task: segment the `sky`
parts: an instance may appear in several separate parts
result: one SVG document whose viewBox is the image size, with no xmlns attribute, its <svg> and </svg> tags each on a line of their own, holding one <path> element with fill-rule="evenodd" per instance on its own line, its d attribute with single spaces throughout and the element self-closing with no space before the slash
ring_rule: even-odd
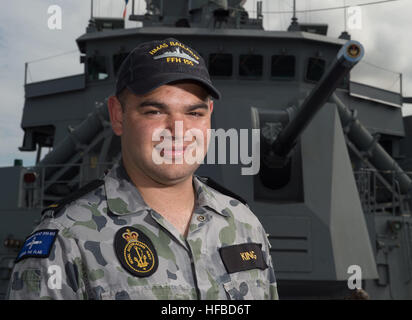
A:
<svg viewBox="0 0 412 320">
<path fill-rule="evenodd" d="M 24 103 L 24 85 L 25 63 L 29 61 L 28 83 L 82 73 L 84 68 L 79 62 L 79 54 L 75 39 L 84 33 L 90 17 L 90 0 L 14 0 L 0 3 L 0 95 L 1 99 L 0 112 L 0 167 L 12 166 L 15 159 L 22 159 L 25 166 L 35 165 L 36 152 L 19 152 L 18 147 L 22 145 L 24 133 L 20 126 Z M 359 29 L 347 29 L 353 39 L 361 42 L 365 49 L 365 55 L 362 62 L 352 71 L 352 80 L 358 81 L 385 89 L 400 92 L 400 73 L 402 73 L 402 92 L 404 96 L 412 97 L 412 20 L 410 16 L 412 9 L 412 0 L 398 0 L 374 5 L 360 6 L 361 25 Z M 296 0 L 297 16 L 299 23 L 324 23 L 329 25 L 328 36 L 337 38 L 345 27 L 345 13 L 343 9 L 320 11 L 313 10 L 356 5 L 380 1 L 378 0 Z M 290 23 L 293 0 L 263 0 L 264 26 L 265 30 L 286 30 Z M 121 17 L 124 7 L 124 0 L 94 0 L 94 16 Z M 49 29 L 48 22 L 52 14 L 48 12 L 49 6 L 57 5 L 61 8 L 62 18 L 62 28 L 58 30 Z M 248 0 L 245 5 L 251 16 L 255 16 L 256 0 Z M 136 0 L 136 8 L 143 14 L 145 6 L 145 0 Z M 405 104 L 402 109 L 404 116 L 412 113 L 412 105 Z M 138 27 L 139 23 L 127 21 L 125 27 Z M 351 22 L 350 16 L 347 21 L 348 27 Z M 131 0 L 127 11 L 130 13 Z"/>
</svg>

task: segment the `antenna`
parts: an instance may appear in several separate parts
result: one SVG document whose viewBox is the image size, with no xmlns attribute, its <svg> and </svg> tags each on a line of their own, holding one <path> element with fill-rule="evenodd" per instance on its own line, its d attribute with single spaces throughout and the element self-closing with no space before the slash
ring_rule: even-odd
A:
<svg viewBox="0 0 412 320">
<path fill-rule="evenodd" d="M 349 40 L 351 39 L 351 35 L 347 32 L 347 13 L 346 0 L 343 0 L 343 4 L 344 22 L 344 30 L 340 35 L 338 38 L 341 39 Z"/>
<path fill-rule="evenodd" d="M 91 0 L 91 14 L 90 18 L 92 21 L 93 17 L 93 2 L 95 1 Z"/>
<path fill-rule="evenodd" d="M 296 14 L 296 0 L 293 0 L 293 14 L 292 21 L 295 22 L 297 21 Z"/>
<path fill-rule="evenodd" d="M 343 0 L 344 8 L 343 7 L 344 19 L 344 31 L 347 31 L 347 13 L 346 2 L 347 1 Z"/>
<path fill-rule="evenodd" d="M 96 24 L 93 16 L 94 6 L 94 2 L 95 1 L 91 0 L 91 10 L 89 23 L 86 29 L 87 34 L 88 33 L 97 31 Z"/>
<path fill-rule="evenodd" d="M 296 0 L 293 0 L 293 14 L 292 21 L 289 27 L 288 26 L 288 31 L 300 31 L 300 28 L 297 21 L 298 20 L 296 16 Z"/>
<path fill-rule="evenodd" d="M 257 18 L 260 19 L 263 17 L 262 12 L 262 1 L 257 1 Z"/>
</svg>

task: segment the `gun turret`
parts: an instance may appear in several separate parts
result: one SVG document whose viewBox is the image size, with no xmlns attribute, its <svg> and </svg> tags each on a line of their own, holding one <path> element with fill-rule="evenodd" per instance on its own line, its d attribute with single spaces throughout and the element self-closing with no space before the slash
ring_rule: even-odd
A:
<svg viewBox="0 0 412 320">
<path fill-rule="evenodd" d="M 347 139 L 347 143 L 358 153 L 361 158 L 368 162 L 368 166 L 378 171 L 380 180 L 389 188 L 392 179 L 397 180 L 399 194 L 408 194 L 412 189 L 412 181 L 391 156 L 377 142 L 379 136 L 372 136 L 366 128 L 357 120 L 355 111 L 349 110 L 334 92 L 343 79 L 364 55 L 364 50 L 361 44 L 355 41 L 348 41 L 340 50 L 328 70 L 298 108 L 292 107 L 285 110 L 258 110 L 252 107 L 253 128 L 261 128 L 261 154 L 264 173 L 261 177 L 265 185 L 274 188 L 283 186 L 290 180 L 290 160 L 295 146 L 302 133 L 325 103 L 331 102 L 336 105 Z M 277 175 L 276 184 L 265 176 Z"/>
<path fill-rule="evenodd" d="M 363 46 L 358 41 L 348 41 L 342 46 L 329 68 L 313 89 L 298 107 L 294 106 L 290 107 L 285 110 L 267 110 L 251 107 L 252 127 L 256 129 L 260 129 L 261 134 L 260 155 L 261 163 L 260 178 L 265 186 L 272 189 L 280 188 L 286 185 L 290 181 L 291 169 L 291 161 L 294 148 L 299 138 L 318 112 L 326 103 L 345 77 L 350 71 L 362 58 L 364 54 Z M 271 179 L 274 175 L 277 179 Z"/>
</svg>

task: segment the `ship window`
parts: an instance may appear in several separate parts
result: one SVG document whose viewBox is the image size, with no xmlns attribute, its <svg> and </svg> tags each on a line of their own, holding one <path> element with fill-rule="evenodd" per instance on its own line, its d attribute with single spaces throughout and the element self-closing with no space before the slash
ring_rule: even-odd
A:
<svg viewBox="0 0 412 320">
<path fill-rule="evenodd" d="M 103 80 L 108 78 L 108 74 L 106 66 L 106 61 L 104 56 L 96 56 L 88 58 L 88 67 L 87 65 L 88 71 L 88 79 L 91 80 Z"/>
<path fill-rule="evenodd" d="M 113 56 L 113 63 L 114 73 L 116 76 L 118 72 L 121 65 L 124 60 L 128 55 L 130 53 L 120 53 Z"/>
<path fill-rule="evenodd" d="M 209 72 L 211 76 L 231 76 L 232 74 L 232 64 L 233 58 L 231 54 L 226 54 L 216 53 L 214 54 L 210 54 L 209 57 Z"/>
<path fill-rule="evenodd" d="M 272 56 L 271 67 L 271 76 L 277 78 L 294 78 L 295 76 L 295 56 L 289 55 L 274 55 Z"/>
<path fill-rule="evenodd" d="M 319 81 L 324 73 L 326 64 L 325 60 L 317 58 L 309 58 L 308 63 L 306 77 L 307 80 L 312 81 Z"/>
<path fill-rule="evenodd" d="M 263 56 L 261 55 L 253 55 L 250 54 L 246 55 L 240 55 L 239 64 L 239 76 L 254 77 L 258 77 L 262 76 L 263 68 Z"/>
</svg>

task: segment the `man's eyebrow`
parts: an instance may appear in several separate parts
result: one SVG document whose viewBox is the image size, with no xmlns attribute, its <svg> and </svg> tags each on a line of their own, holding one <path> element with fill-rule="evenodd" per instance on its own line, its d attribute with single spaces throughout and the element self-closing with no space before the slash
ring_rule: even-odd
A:
<svg viewBox="0 0 412 320">
<path fill-rule="evenodd" d="M 186 108 L 188 112 L 198 109 L 203 109 L 207 110 L 209 109 L 209 105 L 207 103 L 203 102 L 199 103 L 197 103 L 192 105 L 186 106 Z"/>
<path fill-rule="evenodd" d="M 155 107 L 161 109 L 168 109 L 170 108 L 168 105 L 161 102 L 146 100 L 148 101 L 144 101 L 139 104 L 138 107 L 142 108 L 145 107 Z M 209 105 L 205 102 L 200 102 L 192 105 L 185 106 L 185 110 L 188 112 L 190 112 L 197 109 L 203 109 L 207 110 L 209 109 Z"/>
<path fill-rule="evenodd" d="M 167 107 L 167 105 L 163 103 L 160 102 L 147 100 L 148 101 L 144 101 L 139 104 L 138 107 L 145 107 L 150 106 L 155 107 L 161 109 L 166 109 Z"/>
</svg>

